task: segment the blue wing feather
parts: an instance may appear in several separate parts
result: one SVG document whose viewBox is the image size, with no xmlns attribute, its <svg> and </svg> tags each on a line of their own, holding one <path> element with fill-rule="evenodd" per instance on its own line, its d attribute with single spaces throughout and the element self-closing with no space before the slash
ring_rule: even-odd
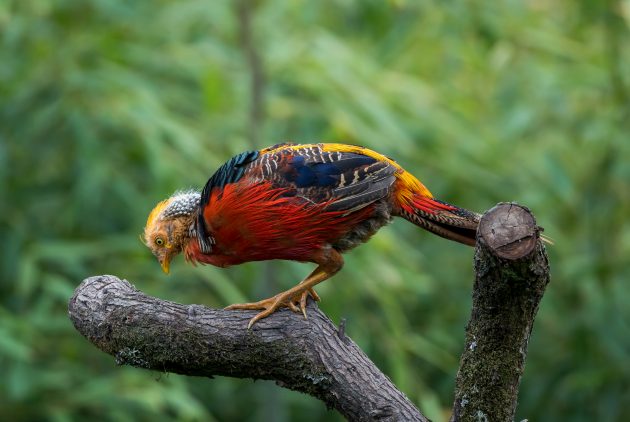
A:
<svg viewBox="0 0 630 422">
<path fill-rule="evenodd" d="M 295 189 L 290 194 L 302 197 L 314 203 L 332 201 L 328 208 L 332 210 L 342 210 L 350 212 L 360 209 L 388 195 L 394 182 L 396 169 L 388 163 L 366 155 L 352 152 L 323 151 L 319 146 L 309 146 L 302 149 L 280 150 L 270 156 L 264 156 L 263 161 L 277 163 L 269 166 L 267 171 L 263 170 L 263 177 L 274 182 L 278 186 L 291 187 Z"/>
<path fill-rule="evenodd" d="M 304 156 L 294 156 L 289 163 L 289 167 L 285 174 L 287 181 L 294 183 L 297 188 L 318 187 L 334 187 L 339 183 L 341 174 L 350 166 L 341 164 L 341 162 L 308 162 Z M 345 163 L 355 167 L 358 163 Z"/>
<path fill-rule="evenodd" d="M 335 187 L 340 183 L 341 175 L 348 172 L 353 172 L 357 169 L 373 164 L 377 161 L 372 157 L 355 154 L 346 154 L 343 159 L 327 162 L 310 160 L 304 156 L 293 156 L 289 163 L 289 168 L 285 171 L 286 180 L 293 183 L 299 188 L 314 187 Z"/>
</svg>

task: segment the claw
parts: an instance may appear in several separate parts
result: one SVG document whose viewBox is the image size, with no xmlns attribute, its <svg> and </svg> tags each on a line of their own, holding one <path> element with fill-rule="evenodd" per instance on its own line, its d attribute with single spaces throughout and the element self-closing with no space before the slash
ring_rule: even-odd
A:
<svg viewBox="0 0 630 422">
<path fill-rule="evenodd" d="M 270 298 L 256 302 L 239 304 L 233 304 L 228 306 L 223 309 L 227 310 L 250 310 L 267 309 L 267 302 L 274 298 Z"/>
<path fill-rule="evenodd" d="M 306 310 L 306 302 L 309 295 L 310 293 L 312 296 L 312 292 L 311 294 L 308 290 L 306 291 L 305 291 L 301 294 L 300 303 L 300 308 L 305 319 L 307 319 Z"/>
<path fill-rule="evenodd" d="M 308 291 L 308 292 L 315 301 L 320 301 L 320 297 L 319 296 L 315 291 L 313 288 L 309 288 Z"/>
<path fill-rule="evenodd" d="M 248 331 L 253 325 L 253 324 L 257 322 L 257 321 L 270 315 L 278 309 L 277 308 L 271 307 L 270 308 L 263 311 L 259 313 L 250 320 L 247 327 Z"/>
<path fill-rule="evenodd" d="M 341 268 L 343 264 L 343 260 L 339 252 L 334 249 L 327 249 L 323 255 L 319 256 L 322 262 L 316 261 L 319 265 L 313 272 L 297 285 L 292 288 L 270 298 L 256 302 L 241 304 L 234 304 L 224 308 L 230 310 L 262 310 L 249 321 L 248 326 L 249 330 L 257 321 L 270 315 L 281 307 L 286 307 L 295 312 L 301 311 L 305 319 L 307 318 L 306 309 L 306 303 L 309 295 L 316 301 L 320 300 L 319 295 L 314 291 L 313 286 L 329 278 Z"/>
<path fill-rule="evenodd" d="M 257 321 L 266 317 L 272 314 L 281 307 L 286 307 L 295 312 L 301 312 L 306 319 L 306 308 L 305 310 L 306 299 L 310 293 L 308 289 L 300 294 L 289 296 L 284 293 L 256 302 L 240 304 L 234 304 L 224 308 L 227 310 L 262 310 L 249 321 L 248 325 L 248 329 L 252 327 Z"/>
<path fill-rule="evenodd" d="M 287 306 L 294 312 L 300 312 L 300 310 L 293 301 L 289 301 L 288 303 L 287 301 Z"/>
</svg>

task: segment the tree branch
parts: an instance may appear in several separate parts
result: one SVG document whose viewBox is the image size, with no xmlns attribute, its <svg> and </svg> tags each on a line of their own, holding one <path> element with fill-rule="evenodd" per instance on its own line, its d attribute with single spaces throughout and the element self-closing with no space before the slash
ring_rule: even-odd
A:
<svg viewBox="0 0 630 422">
<path fill-rule="evenodd" d="M 246 329 L 249 319 L 256 314 L 252 311 L 231 311 L 212 309 L 197 305 L 183 305 L 150 297 L 134 288 L 130 283 L 114 276 L 104 275 L 86 278 L 76 290 L 69 304 L 69 315 L 77 330 L 100 349 L 116 357 L 116 363 L 179 374 L 211 377 L 217 375 L 246 378 L 275 380 L 281 386 L 309 394 L 323 401 L 350 420 L 428 421 L 413 405 L 347 336 L 340 332 L 312 301 L 308 306 L 308 320 L 288 310 L 281 310 L 259 322 L 250 330 Z"/>
<path fill-rule="evenodd" d="M 356 345 L 325 316 L 312 301 L 308 305 L 308 320 L 286 309 L 260 321 L 250 331 L 245 328 L 255 312 L 217 310 L 198 305 L 183 305 L 147 296 L 125 281 L 113 276 L 104 275 L 84 279 L 69 302 L 69 315 L 77 330 L 100 349 L 116 357 L 116 363 L 161 371 L 208 377 L 216 375 L 275 380 L 278 385 L 309 394 L 323 401 L 350 420 L 428 421 Z M 549 269 L 545 250 L 539 238 L 539 229 L 528 209 L 515 204 L 500 204 L 483 215 L 480 223 L 475 259 L 476 280 L 474 285 L 472 314 L 466 329 L 466 343 L 457 377 L 452 421 L 513 421 L 519 386 L 534 318 L 549 278 Z"/>
<path fill-rule="evenodd" d="M 518 390 L 526 359 L 528 344 L 535 316 L 549 279 L 549 266 L 545 249 L 539 238 L 539 229 L 533 216 L 527 208 L 511 203 L 502 203 L 485 213 L 481 220 L 477 236 L 477 244 L 474 262 L 476 275 L 474 287 L 471 318 L 466 328 L 466 341 L 456 381 L 455 399 L 451 421 L 513 421 L 517 402 Z"/>
</svg>

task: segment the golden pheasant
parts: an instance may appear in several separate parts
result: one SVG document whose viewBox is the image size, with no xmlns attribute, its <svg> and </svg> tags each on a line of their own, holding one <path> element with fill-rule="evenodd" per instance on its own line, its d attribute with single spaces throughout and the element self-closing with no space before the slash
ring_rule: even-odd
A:
<svg viewBox="0 0 630 422">
<path fill-rule="evenodd" d="M 201 193 L 194 191 L 180 192 L 159 203 L 149 215 L 144 233 L 145 243 L 157 258 L 166 274 L 173 257 L 183 251 L 186 261 L 225 267 L 251 261 L 278 259 L 316 263 L 314 271 L 293 288 L 259 302 L 231 305 L 226 309 L 250 309 L 261 310 L 249 323 L 248 327 L 282 307 L 306 314 L 305 306 L 308 295 L 320 300 L 312 287 L 336 274 L 343 266 L 343 253 L 366 241 L 395 216 L 402 217 L 418 226 L 442 237 L 473 246 L 480 215 L 435 199 L 422 183 L 390 158 L 366 148 L 342 144 L 298 144 L 284 143 L 258 151 L 243 152 L 223 164 L 208 181 Z"/>
</svg>

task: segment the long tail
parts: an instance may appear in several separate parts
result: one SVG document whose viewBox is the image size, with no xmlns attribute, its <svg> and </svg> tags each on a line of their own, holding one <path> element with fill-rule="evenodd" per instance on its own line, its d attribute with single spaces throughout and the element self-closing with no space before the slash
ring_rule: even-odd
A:
<svg viewBox="0 0 630 422">
<path fill-rule="evenodd" d="M 453 205 L 431 198 L 418 194 L 414 194 L 406 204 L 401 204 L 401 216 L 416 225 L 444 238 L 468 245 L 474 246 L 476 242 L 476 233 L 481 215 Z"/>
</svg>

